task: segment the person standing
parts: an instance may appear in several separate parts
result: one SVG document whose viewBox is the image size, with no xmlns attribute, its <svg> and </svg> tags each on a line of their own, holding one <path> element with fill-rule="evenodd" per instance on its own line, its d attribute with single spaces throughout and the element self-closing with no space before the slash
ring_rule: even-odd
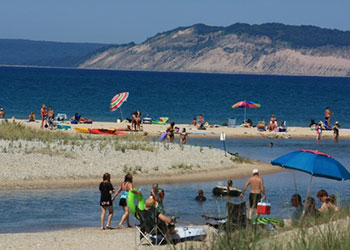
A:
<svg viewBox="0 0 350 250">
<path fill-rule="evenodd" d="M 0 110 L 0 118 L 4 118 L 5 116 L 4 110 L 2 107 Z"/>
<path fill-rule="evenodd" d="M 188 133 L 186 132 L 186 128 L 183 128 L 181 133 L 180 134 L 180 144 L 186 144 L 188 136 Z"/>
<path fill-rule="evenodd" d="M 332 128 L 333 132 L 333 140 L 334 142 L 338 142 L 339 138 L 339 132 L 340 126 L 338 121 L 337 120 L 335 124 Z"/>
<path fill-rule="evenodd" d="M 103 230 L 105 229 L 104 224 L 105 217 L 106 213 L 107 208 L 109 212 L 106 228 L 108 229 L 112 229 L 111 224 L 112 219 L 113 215 L 113 203 L 111 197 L 111 196 L 115 191 L 113 186 L 111 183 L 110 178 L 110 174 L 106 172 L 103 176 L 103 181 L 100 183 L 99 188 L 101 194 L 100 198 L 101 216 L 101 225 L 100 229 Z"/>
<path fill-rule="evenodd" d="M 166 130 L 167 134 L 167 138 L 169 142 L 173 142 L 174 140 L 174 130 L 175 122 L 171 122 L 170 125 Z"/>
<path fill-rule="evenodd" d="M 257 208 L 257 204 L 261 198 L 262 198 L 261 193 L 264 195 L 263 199 L 266 200 L 266 192 L 265 190 L 263 178 L 262 179 L 259 175 L 259 170 L 257 169 L 253 169 L 252 172 L 253 176 L 248 179 L 244 186 L 240 196 L 241 200 L 244 196 L 244 194 L 248 187 L 249 186 L 250 186 L 250 190 L 249 201 L 250 205 L 249 214 L 249 219 L 252 219 L 253 213 L 255 208 L 256 209 Z M 257 217 L 259 217 L 259 214 L 257 214 Z"/>
<path fill-rule="evenodd" d="M 41 114 L 41 124 L 40 128 L 43 128 L 44 126 L 44 121 L 46 120 L 47 116 L 46 106 L 47 105 L 43 104 L 40 112 Z"/>
<path fill-rule="evenodd" d="M 328 124 L 327 125 L 328 128 L 330 125 L 331 118 L 330 117 L 334 114 L 330 111 L 330 107 L 328 106 L 327 106 L 324 113 L 325 118 L 325 122 L 326 120 Z"/>
<path fill-rule="evenodd" d="M 118 190 L 112 199 L 113 202 L 118 195 L 118 194 L 122 192 L 120 199 L 119 204 L 123 209 L 124 213 L 119 224 L 117 228 L 120 229 L 122 228 L 125 221 L 127 222 L 127 226 L 130 227 L 131 227 L 130 223 L 129 222 L 129 209 L 127 205 L 127 201 L 128 193 L 129 191 L 134 193 L 137 194 L 141 194 L 141 191 L 135 191 L 133 187 L 133 178 L 131 174 L 129 173 L 125 175 L 124 182 L 122 182 Z"/>
<path fill-rule="evenodd" d="M 322 136 L 322 123 L 321 121 L 317 124 L 316 129 L 316 140 L 317 142 L 320 141 L 320 140 Z"/>
<path fill-rule="evenodd" d="M 52 107 L 53 106 L 49 106 L 48 115 L 48 122 L 51 130 L 52 128 L 53 130 L 54 124 L 54 111 Z"/>
</svg>

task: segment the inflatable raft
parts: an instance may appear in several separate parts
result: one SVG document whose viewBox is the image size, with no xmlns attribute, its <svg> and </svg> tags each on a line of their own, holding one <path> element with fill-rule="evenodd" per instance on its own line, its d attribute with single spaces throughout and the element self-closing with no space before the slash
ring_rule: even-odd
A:
<svg viewBox="0 0 350 250">
<path fill-rule="evenodd" d="M 74 127 L 74 130 L 79 133 L 90 133 L 89 130 L 89 128 L 87 127 Z"/>
<path fill-rule="evenodd" d="M 227 196 L 236 197 L 240 195 L 241 194 L 241 190 L 236 189 L 232 190 L 229 190 L 228 192 L 227 188 L 220 187 L 216 187 L 212 190 L 213 194 L 213 195 L 220 196 Z"/>
<path fill-rule="evenodd" d="M 171 233 L 171 238 L 170 240 L 175 244 L 180 242 L 189 241 L 198 241 L 203 240 L 206 238 L 207 234 L 204 228 L 200 227 L 196 227 L 195 226 L 191 227 L 175 227 L 175 229 L 176 233 L 172 234 Z M 151 235 L 150 238 L 152 242 L 152 244 L 156 244 L 156 242 L 160 242 L 164 236 L 160 235 Z M 161 243 L 165 244 L 167 243 L 165 240 Z"/>
</svg>

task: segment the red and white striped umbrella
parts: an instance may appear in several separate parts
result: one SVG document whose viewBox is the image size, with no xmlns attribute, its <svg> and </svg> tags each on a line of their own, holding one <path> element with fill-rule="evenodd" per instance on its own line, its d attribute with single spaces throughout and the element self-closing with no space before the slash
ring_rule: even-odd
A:
<svg viewBox="0 0 350 250">
<path fill-rule="evenodd" d="M 122 105 L 127 99 L 129 95 L 129 92 L 124 92 L 120 93 L 114 96 L 110 103 L 110 110 L 113 111 L 114 111 L 121 107 Z"/>
</svg>

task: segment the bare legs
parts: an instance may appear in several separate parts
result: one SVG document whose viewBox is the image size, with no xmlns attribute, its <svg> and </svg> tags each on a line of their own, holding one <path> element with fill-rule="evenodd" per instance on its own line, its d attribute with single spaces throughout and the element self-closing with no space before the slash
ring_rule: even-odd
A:
<svg viewBox="0 0 350 250">
<path fill-rule="evenodd" d="M 112 218 L 113 216 L 113 206 L 111 206 L 105 207 L 101 206 L 101 228 L 99 229 L 103 230 L 104 228 L 104 221 L 106 213 L 107 208 L 109 212 L 109 213 L 107 221 L 107 225 L 106 226 L 107 228 L 110 227 Z"/>
<path fill-rule="evenodd" d="M 124 213 L 119 224 L 119 227 L 122 227 L 125 221 L 127 222 L 127 226 L 130 227 L 131 227 L 130 223 L 129 222 L 129 210 L 127 206 L 123 206 Z"/>
<path fill-rule="evenodd" d="M 249 217 L 247 218 L 252 219 L 253 218 L 254 208 L 250 208 L 249 211 Z M 258 212 L 257 214 L 256 212 L 256 218 L 260 217 L 259 216 Z"/>
</svg>

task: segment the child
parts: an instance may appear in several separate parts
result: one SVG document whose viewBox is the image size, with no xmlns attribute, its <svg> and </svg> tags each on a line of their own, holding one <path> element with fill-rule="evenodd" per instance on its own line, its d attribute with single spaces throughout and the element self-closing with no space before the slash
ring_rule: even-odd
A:
<svg viewBox="0 0 350 250">
<path fill-rule="evenodd" d="M 111 183 L 110 179 L 111 177 L 109 173 L 105 173 L 103 176 L 103 180 L 100 184 L 99 189 L 101 194 L 100 198 L 101 214 L 101 225 L 100 229 L 103 230 L 105 229 L 104 225 L 104 221 L 107 208 L 109 212 L 106 228 L 108 229 L 112 229 L 111 225 L 111 221 L 113 216 L 113 204 L 111 196 L 111 194 L 115 192 L 113 185 Z"/>
<path fill-rule="evenodd" d="M 338 142 L 339 138 L 339 130 L 340 126 L 338 120 L 332 128 L 334 137 L 333 138 L 334 142 Z"/>
<path fill-rule="evenodd" d="M 180 144 L 186 144 L 187 139 L 188 137 L 188 133 L 186 132 L 186 128 L 183 128 L 181 133 L 180 134 L 180 139 L 181 137 L 180 142 Z"/>
<path fill-rule="evenodd" d="M 317 133 L 316 137 L 316 141 L 320 141 L 322 134 L 322 122 L 320 121 L 316 127 L 316 133 Z"/>
<path fill-rule="evenodd" d="M 164 206 L 163 201 L 165 194 L 164 195 L 164 190 L 158 187 L 158 183 L 157 185 L 156 183 L 152 185 L 151 196 L 158 204 L 157 209 L 160 212 L 164 212 Z"/>
</svg>

